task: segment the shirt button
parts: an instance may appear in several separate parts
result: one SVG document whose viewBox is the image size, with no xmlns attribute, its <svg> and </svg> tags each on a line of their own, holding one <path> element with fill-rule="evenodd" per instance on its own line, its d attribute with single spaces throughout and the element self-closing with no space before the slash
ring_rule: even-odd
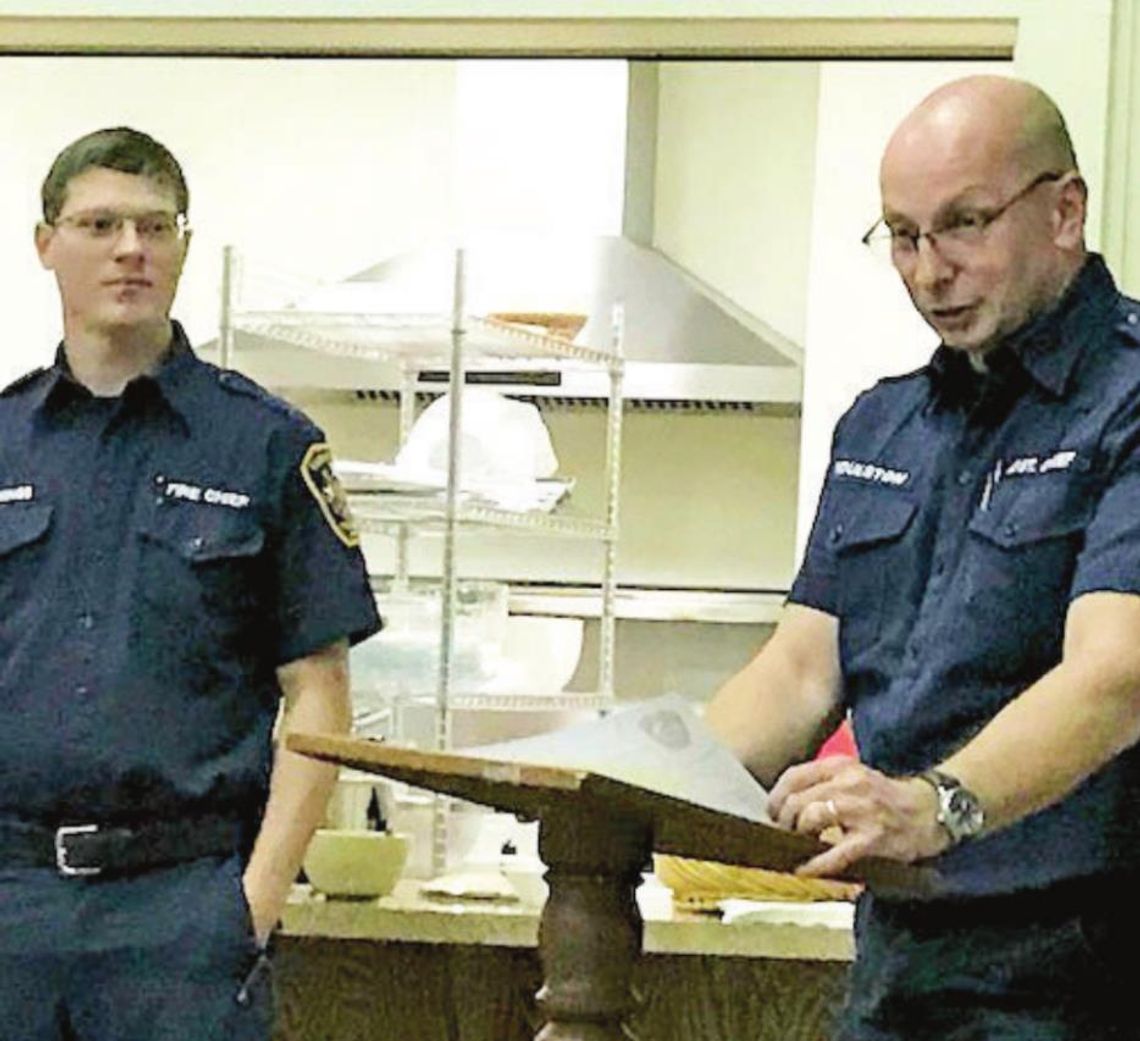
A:
<svg viewBox="0 0 1140 1041">
<path fill-rule="evenodd" d="M 88 686 L 80 684 L 75 687 L 75 695 L 82 697 L 86 697 L 90 692 Z"/>
<path fill-rule="evenodd" d="M 205 540 L 199 535 L 188 540 L 188 548 L 192 551 L 199 551 L 205 546 Z"/>
<path fill-rule="evenodd" d="M 1018 531 L 1017 525 L 1011 522 L 1004 525 L 1003 529 L 1003 533 L 1007 538 L 1011 538 L 1017 535 Z"/>
<path fill-rule="evenodd" d="M 830 534 L 829 538 L 832 543 L 838 542 L 841 538 L 844 531 L 844 526 L 840 523 L 835 525 Z"/>
<path fill-rule="evenodd" d="M 963 472 L 958 475 L 957 480 L 957 484 L 960 486 L 966 486 L 971 482 L 972 478 L 971 474 L 967 472 Z"/>
<path fill-rule="evenodd" d="M 79 616 L 79 624 L 82 629 L 90 631 L 94 627 L 95 621 L 93 615 L 89 612 L 85 612 Z"/>
<path fill-rule="evenodd" d="M 154 479 L 155 485 L 160 487 L 164 485 L 165 481 L 165 476 L 159 473 Z"/>
<path fill-rule="evenodd" d="M 1127 316 L 1126 321 L 1131 325 L 1136 325 L 1140 319 L 1136 313 L 1137 312 L 1130 312 Z"/>
</svg>

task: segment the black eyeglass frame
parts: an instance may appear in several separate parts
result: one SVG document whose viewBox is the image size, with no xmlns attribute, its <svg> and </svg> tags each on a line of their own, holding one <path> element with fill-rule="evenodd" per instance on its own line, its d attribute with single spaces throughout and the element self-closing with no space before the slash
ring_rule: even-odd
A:
<svg viewBox="0 0 1140 1041">
<path fill-rule="evenodd" d="M 911 250 L 917 255 L 920 239 L 925 238 L 937 249 L 937 236 L 947 233 L 948 227 L 934 228 L 909 234 L 897 233 L 886 224 L 886 217 L 880 216 L 861 238 L 861 243 L 870 248 L 877 242 L 888 242 L 893 245 L 899 239 L 909 241 Z M 1045 171 L 1038 175 L 998 207 L 988 212 L 981 211 L 978 215 L 977 232 L 983 234 L 1014 205 L 1043 184 L 1060 181 L 1072 171 Z M 883 228 L 887 234 L 875 234 Z"/>
</svg>

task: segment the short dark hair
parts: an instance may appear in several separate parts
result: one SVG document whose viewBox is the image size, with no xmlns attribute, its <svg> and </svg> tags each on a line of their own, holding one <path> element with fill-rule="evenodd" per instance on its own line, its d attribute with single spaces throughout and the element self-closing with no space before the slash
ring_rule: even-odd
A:
<svg viewBox="0 0 1140 1041">
<path fill-rule="evenodd" d="M 43 183 L 41 191 L 43 218 L 47 224 L 54 223 L 63 208 L 69 183 L 76 177 L 92 168 L 104 168 L 145 177 L 174 190 L 178 213 L 188 213 L 189 193 L 181 167 L 171 152 L 155 139 L 140 131 L 126 127 L 115 127 L 94 131 L 69 144 L 55 159 Z"/>
</svg>

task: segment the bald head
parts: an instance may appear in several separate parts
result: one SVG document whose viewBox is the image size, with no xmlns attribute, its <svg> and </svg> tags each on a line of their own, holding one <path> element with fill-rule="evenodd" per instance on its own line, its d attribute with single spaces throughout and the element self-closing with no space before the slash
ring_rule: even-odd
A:
<svg viewBox="0 0 1140 1041">
<path fill-rule="evenodd" d="M 890 139 L 882 163 L 885 177 L 897 163 L 908 163 L 916 156 L 939 156 L 942 162 L 982 164 L 993 171 L 1001 168 L 1014 180 L 1046 170 L 1065 172 L 1076 169 L 1076 159 L 1066 124 L 1057 106 L 1041 89 L 1025 81 L 999 76 L 973 76 L 947 83 L 930 94 L 904 119 Z"/>
<path fill-rule="evenodd" d="M 1042 90 L 1024 81 L 994 76 L 973 76 L 944 85 L 925 98 L 898 126 L 885 150 L 880 170 L 883 219 L 891 236 L 892 257 L 916 307 L 948 345 L 982 353 L 1057 302 L 1084 262 L 1085 186 L 1077 170 L 1071 141 L 1059 110 Z"/>
</svg>

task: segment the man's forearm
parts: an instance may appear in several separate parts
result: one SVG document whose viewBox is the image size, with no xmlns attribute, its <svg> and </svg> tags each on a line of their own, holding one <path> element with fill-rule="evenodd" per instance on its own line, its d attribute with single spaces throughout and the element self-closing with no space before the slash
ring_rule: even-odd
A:
<svg viewBox="0 0 1140 1041">
<path fill-rule="evenodd" d="M 266 810 L 244 878 L 246 892 L 259 936 L 266 937 L 278 918 L 314 830 L 320 825 L 337 776 L 337 767 L 289 751 L 283 746 L 289 732 L 347 733 L 351 719 L 347 672 L 343 659 L 343 648 L 336 648 L 325 661 L 315 657 L 311 664 L 301 663 L 293 673 L 282 675 L 289 706 L 276 750 Z"/>
<path fill-rule="evenodd" d="M 707 707 L 705 718 L 709 726 L 762 783 L 769 787 L 786 766 L 810 754 L 840 717 L 838 655 L 835 619 L 815 610 L 789 604 L 774 635 L 753 661 L 723 685 Z"/>
<path fill-rule="evenodd" d="M 976 737 L 940 765 L 978 796 L 986 812 L 986 831 L 999 829 L 1057 802 L 1132 743 L 1140 733 L 1140 707 L 1137 703 L 1137 689 L 1128 690 L 1111 679 L 1062 663 L 1004 708 Z"/>
<path fill-rule="evenodd" d="M 1076 620 L 1076 635 L 1067 636 L 1064 660 L 1005 707 L 974 738 L 940 765 L 979 796 L 986 813 L 987 830 L 999 829 L 1058 801 L 1140 737 L 1140 650 L 1136 634 L 1140 625 L 1140 598 L 1106 593 L 1091 595 L 1076 603 L 1071 614 L 1084 611 Z"/>
</svg>

